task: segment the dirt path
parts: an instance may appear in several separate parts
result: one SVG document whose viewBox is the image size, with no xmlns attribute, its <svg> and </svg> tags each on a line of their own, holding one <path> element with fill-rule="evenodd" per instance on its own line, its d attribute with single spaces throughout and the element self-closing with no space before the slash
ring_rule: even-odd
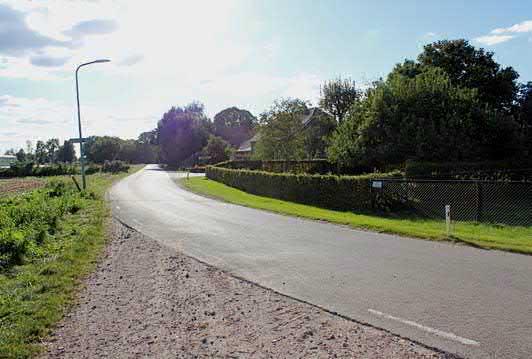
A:
<svg viewBox="0 0 532 359">
<path fill-rule="evenodd" d="M 65 319 L 45 345 L 47 350 L 42 358 L 194 358 L 198 357 L 235 358 L 354 358 L 441 358 L 446 356 L 380 330 L 352 322 L 238 279 L 223 272 L 161 246 L 156 242 L 115 222 L 112 227 L 113 238 L 96 272 L 87 280 L 86 287 L 80 295 L 79 303 Z"/>
</svg>

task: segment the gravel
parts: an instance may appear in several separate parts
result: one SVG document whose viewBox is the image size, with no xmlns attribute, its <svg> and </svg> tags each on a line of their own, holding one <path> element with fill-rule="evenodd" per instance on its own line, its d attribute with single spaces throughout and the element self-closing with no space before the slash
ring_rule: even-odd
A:
<svg viewBox="0 0 532 359">
<path fill-rule="evenodd" d="M 112 240 L 95 272 L 88 278 L 75 306 L 46 341 L 42 358 L 289 358 L 445 358 L 449 356 L 375 328 L 356 323 L 234 277 L 227 273 L 169 249 L 113 220 L 111 228 Z"/>
</svg>

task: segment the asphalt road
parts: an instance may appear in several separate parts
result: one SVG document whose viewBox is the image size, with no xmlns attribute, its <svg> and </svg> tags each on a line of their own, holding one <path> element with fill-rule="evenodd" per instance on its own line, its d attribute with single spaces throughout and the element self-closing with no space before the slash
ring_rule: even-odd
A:
<svg viewBox="0 0 532 359">
<path fill-rule="evenodd" d="M 495 251 L 487 251 L 459 245 L 411 239 L 350 229 L 346 227 L 274 214 L 221 202 L 193 194 L 176 186 L 174 180 L 180 175 L 160 170 L 157 166 L 151 165 L 115 185 L 109 194 L 115 216 L 138 230 L 168 246 L 284 294 L 289 295 L 445 351 L 472 358 L 532 358 L 532 257 Z"/>
</svg>

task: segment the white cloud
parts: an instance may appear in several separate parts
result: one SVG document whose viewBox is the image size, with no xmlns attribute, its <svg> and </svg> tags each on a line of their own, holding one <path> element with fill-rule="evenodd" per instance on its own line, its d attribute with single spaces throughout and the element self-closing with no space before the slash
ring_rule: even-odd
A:
<svg viewBox="0 0 532 359">
<path fill-rule="evenodd" d="M 492 31 L 492 34 L 496 34 L 515 33 L 521 33 L 532 32 L 532 20 L 528 20 L 512 26 L 507 28 L 499 28 Z"/>
<path fill-rule="evenodd" d="M 491 31 L 489 35 L 481 36 L 473 39 L 479 43 L 490 46 L 506 42 L 515 38 L 518 34 L 532 32 L 532 20 L 528 20 L 514 25 L 506 28 L 498 28 Z"/>
<path fill-rule="evenodd" d="M 0 77 L 7 77 L 49 81 L 68 94 L 73 87 L 73 71 L 77 64 L 98 58 L 110 58 L 113 62 L 89 70 L 99 72 L 98 89 L 107 85 L 123 84 L 124 92 L 106 98 L 92 96 L 94 104 L 82 99 L 82 112 L 86 135 L 117 135 L 121 137 L 136 137 L 140 132 L 154 128 L 158 119 L 171 105 L 183 105 L 193 100 L 205 101 L 210 116 L 232 104 L 259 114 L 278 97 L 296 97 L 316 103 L 322 78 L 312 73 L 282 73 L 270 65 L 281 56 L 280 41 L 274 37 L 255 41 L 250 29 L 239 28 L 240 18 L 246 18 L 245 7 L 238 6 L 237 0 L 219 1 L 199 1 L 159 0 L 154 7 L 142 1 L 30 1 L 11 0 L 6 3 L 18 12 L 25 14 L 25 22 L 30 31 L 62 43 L 77 40 L 72 36 L 83 38 L 73 46 L 46 45 L 19 56 L 0 52 Z M 75 96 L 63 98 L 63 102 L 5 96 L 9 103 L 21 105 L 7 116 L 0 107 L 0 148 L 5 150 L 6 146 L 23 146 L 25 139 L 69 138 L 76 135 Z M 94 93 L 96 85 L 88 83 L 91 76 L 84 73 L 82 89 Z M 4 136 L 2 132 L 16 132 L 18 136 Z"/>
<path fill-rule="evenodd" d="M 474 40 L 482 44 L 490 46 L 506 42 L 514 38 L 514 36 L 510 35 L 485 35 L 487 36 L 483 36 L 475 38 Z"/>
</svg>

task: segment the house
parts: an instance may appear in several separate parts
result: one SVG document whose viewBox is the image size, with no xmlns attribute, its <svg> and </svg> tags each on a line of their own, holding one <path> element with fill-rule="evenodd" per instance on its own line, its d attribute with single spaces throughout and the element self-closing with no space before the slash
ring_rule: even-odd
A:
<svg viewBox="0 0 532 359">
<path fill-rule="evenodd" d="M 319 122 L 318 119 L 325 117 L 329 118 L 331 123 L 335 123 L 333 117 L 319 108 L 313 107 L 315 108 L 310 108 L 307 112 L 301 115 L 301 122 L 302 126 L 300 130 L 301 132 L 306 131 L 314 125 L 314 124 Z M 249 160 L 252 156 L 255 149 L 255 145 L 260 138 L 260 133 L 257 133 L 254 137 L 242 143 L 239 147 L 234 153 L 232 157 L 233 160 Z M 313 136 L 322 136 L 323 134 L 321 130 L 316 131 L 312 131 Z"/>
<path fill-rule="evenodd" d="M 258 133 L 250 139 L 243 142 L 239 147 L 234 153 L 233 156 L 232 160 L 246 160 L 250 159 L 254 151 L 256 142 L 260 139 L 260 133 Z"/>
<path fill-rule="evenodd" d="M 10 167 L 10 165 L 15 163 L 17 159 L 16 160 L 16 156 L 8 155 L 0 155 L 0 168 L 5 167 Z"/>
</svg>

